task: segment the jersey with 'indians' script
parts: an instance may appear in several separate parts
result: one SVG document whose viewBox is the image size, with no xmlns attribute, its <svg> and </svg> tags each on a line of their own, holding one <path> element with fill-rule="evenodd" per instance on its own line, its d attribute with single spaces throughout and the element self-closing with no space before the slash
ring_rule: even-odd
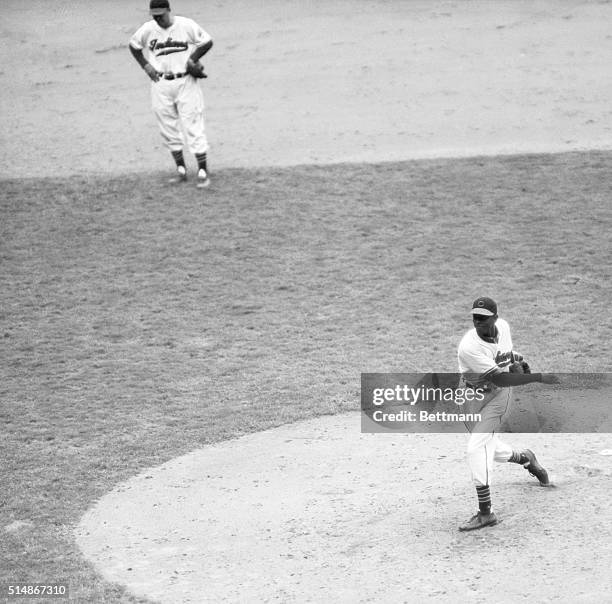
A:
<svg viewBox="0 0 612 604">
<path fill-rule="evenodd" d="M 148 52 L 148 60 L 154 68 L 163 73 L 181 73 L 185 71 L 185 66 L 193 48 L 205 44 L 211 40 L 211 36 L 194 21 L 186 17 L 174 16 L 173 24 L 168 29 L 163 29 L 153 20 L 147 21 L 134 33 L 129 42 L 133 48 Z"/>
<path fill-rule="evenodd" d="M 497 336 L 494 342 L 488 342 L 479 337 L 475 328 L 470 329 L 463 337 L 458 348 L 458 360 L 459 370 L 467 381 L 474 387 L 482 386 L 488 383 L 492 375 L 502 372 L 507 372 L 512 361 L 512 344 L 510 328 L 507 322 L 502 319 L 497 319 L 495 325 L 497 329 Z"/>
</svg>

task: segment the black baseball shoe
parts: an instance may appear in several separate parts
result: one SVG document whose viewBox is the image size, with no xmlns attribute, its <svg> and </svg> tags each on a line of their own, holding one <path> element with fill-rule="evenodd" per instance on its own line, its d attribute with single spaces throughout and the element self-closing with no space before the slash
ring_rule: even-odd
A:
<svg viewBox="0 0 612 604">
<path fill-rule="evenodd" d="M 539 464 L 535 455 L 531 450 L 528 449 L 521 452 L 526 457 L 528 461 L 522 464 L 530 474 L 539 480 L 541 486 L 549 486 L 550 483 L 547 471 Z"/>
<path fill-rule="evenodd" d="M 459 527 L 459 531 L 470 531 L 479 529 L 488 526 L 493 526 L 498 524 L 498 520 L 495 514 L 492 511 L 488 514 L 483 514 L 479 512 L 471 517 L 469 521 L 465 524 Z"/>
</svg>

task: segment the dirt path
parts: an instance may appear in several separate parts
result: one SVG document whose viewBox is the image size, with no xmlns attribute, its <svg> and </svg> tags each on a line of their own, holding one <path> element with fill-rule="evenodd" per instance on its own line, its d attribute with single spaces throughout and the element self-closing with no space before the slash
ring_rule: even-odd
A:
<svg viewBox="0 0 612 604">
<path fill-rule="evenodd" d="M 212 167 L 393 160 L 422 157 L 606 148 L 612 148 L 612 82 L 608 76 L 612 55 L 612 37 L 608 26 L 612 9 L 608 2 L 525 0 L 459 2 L 455 0 L 359 3 L 359 12 L 349 0 L 312 4 L 294 1 L 272 0 L 262 5 L 240 0 L 212 4 L 186 0 L 175 0 L 175 12 L 196 18 L 213 34 L 216 46 L 205 62 L 210 76 L 205 84 Z M 130 35 L 145 20 L 147 2 L 108 1 L 102 9 L 84 0 L 48 2 L 7 0 L 4 5 L 0 42 L 3 51 L 1 109 L 3 115 L 0 178 L 92 172 L 128 172 L 170 168 L 169 154 L 164 150 L 149 107 L 148 82 L 125 48 Z"/>
<path fill-rule="evenodd" d="M 610 553 L 603 548 L 611 538 L 609 489 L 612 457 L 600 454 L 612 445 L 609 435 L 508 435 L 508 442 L 531 445 L 550 469 L 556 489 L 544 489 L 519 466 L 502 467 L 495 474 L 496 511 L 504 521 L 496 528 L 471 534 L 458 533 L 457 523 L 476 506 L 463 459 L 465 434 L 393 435 L 361 434 L 358 413 L 297 423 L 210 446 L 147 471 L 116 488 L 85 515 L 78 530 L 78 544 L 108 580 L 126 585 L 133 593 L 164 602 L 449 602 L 605 602 L 612 588 L 609 577 Z"/>
</svg>

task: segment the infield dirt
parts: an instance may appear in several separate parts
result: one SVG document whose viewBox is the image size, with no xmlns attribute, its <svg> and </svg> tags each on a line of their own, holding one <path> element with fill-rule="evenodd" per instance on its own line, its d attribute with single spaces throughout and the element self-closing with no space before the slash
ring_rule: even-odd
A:
<svg viewBox="0 0 612 604">
<path fill-rule="evenodd" d="M 243 0 L 210 3 L 177 0 L 174 12 L 195 18 L 213 35 L 215 47 L 204 60 L 209 77 L 204 84 L 212 168 L 394 160 L 429 157 L 609 148 L 612 137 L 612 81 L 608 78 L 612 43 L 607 2 L 529 0 L 468 2 L 414 0 L 402 2 L 336 0 L 332 2 L 267 1 L 264 5 Z M 127 39 L 147 17 L 146 1 L 110 0 L 98 5 L 85 0 L 48 2 L 7 0 L 3 4 L 0 108 L 4 117 L 0 177 L 71 175 L 84 171 L 112 173 L 170 169 L 171 163 L 159 137 L 149 105 L 149 81 L 126 50 Z"/>
</svg>

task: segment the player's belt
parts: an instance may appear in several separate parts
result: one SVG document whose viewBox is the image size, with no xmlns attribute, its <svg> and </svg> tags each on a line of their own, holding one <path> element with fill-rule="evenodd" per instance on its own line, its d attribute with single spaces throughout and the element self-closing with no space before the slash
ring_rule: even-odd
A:
<svg viewBox="0 0 612 604">
<path fill-rule="evenodd" d="M 488 383 L 482 384 L 478 386 L 469 382 L 465 381 L 466 386 L 474 390 L 479 389 L 483 391 L 484 392 L 490 392 L 496 389 L 497 388 L 494 384 Z"/>
<path fill-rule="evenodd" d="M 184 73 L 186 72 L 180 72 L 182 73 L 178 73 L 172 74 L 174 73 L 168 73 L 162 74 L 161 78 L 168 80 L 172 80 L 181 78 L 188 74 Z"/>
</svg>

